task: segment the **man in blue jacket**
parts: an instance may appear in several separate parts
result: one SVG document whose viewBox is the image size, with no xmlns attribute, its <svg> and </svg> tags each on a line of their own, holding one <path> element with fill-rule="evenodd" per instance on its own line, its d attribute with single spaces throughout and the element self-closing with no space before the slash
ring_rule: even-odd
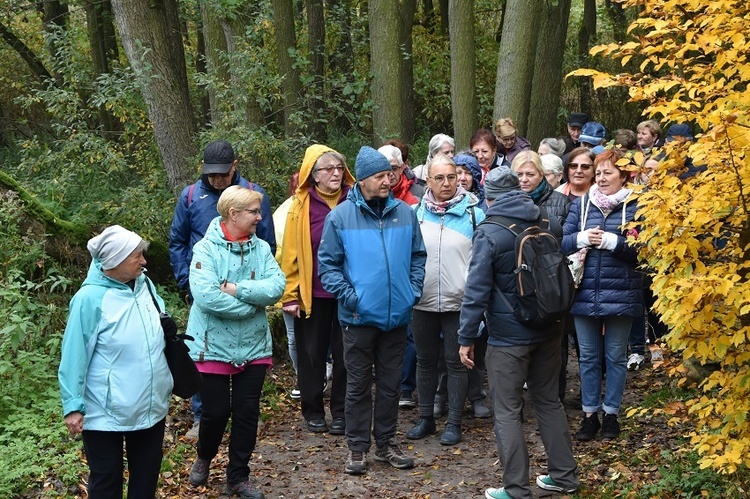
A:
<svg viewBox="0 0 750 499">
<path fill-rule="evenodd" d="M 458 341 L 461 346 L 459 352 L 462 363 L 470 369 L 474 367 L 474 343 L 478 326 L 485 317 L 489 333 L 486 366 L 494 405 L 496 437 L 499 457 L 503 467 L 503 487 L 486 489 L 486 499 L 530 499 L 532 495 L 529 485 L 529 460 L 521 415 L 523 407 L 523 384 L 527 382 L 548 459 L 548 474 L 539 476 L 536 481 L 541 489 L 572 494 L 578 489 L 577 465 L 573 454 L 568 422 L 558 395 L 558 385 L 561 357 L 562 322 L 542 329 L 530 328 L 519 322 L 499 293 L 512 303 L 516 300 L 517 286 L 515 248 L 515 234 L 500 225 L 483 223 L 474 232 L 473 249 L 461 311 Z M 526 193 L 521 190 L 518 177 L 508 167 L 502 166 L 487 173 L 484 187 L 489 206 L 486 214 L 489 219 L 494 215 L 510 218 L 523 228 L 538 224 L 540 210 Z"/>
<path fill-rule="evenodd" d="M 421 299 L 426 252 L 416 216 L 408 205 L 394 198 L 390 189 L 391 165 L 386 157 L 370 147 L 361 147 L 355 162 L 357 182 L 345 201 L 337 206 L 326 218 L 319 250 L 319 275 L 324 288 L 335 296 L 339 302 L 338 313 L 342 328 L 347 381 L 345 404 L 346 432 L 349 453 L 344 472 L 354 475 L 364 474 L 367 469 L 366 455 L 371 445 L 371 428 L 376 442 L 375 460 L 389 463 L 400 470 L 414 467 L 414 460 L 405 456 L 395 437 L 397 427 L 400 379 L 407 327 L 411 320 L 412 307 Z M 373 364 L 375 371 L 376 394 L 373 419 L 372 388 Z"/>
<path fill-rule="evenodd" d="M 258 185 L 250 182 L 239 174 L 236 167 L 238 162 L 231 144 L 224 140 L 217 140 L 210 143 L 205 147 L 201 178 L 195 183 L 184 188 L 177 202 L 170 231 L 169 251 L 171 264 L 179 288 L 187 293 L 189 302 L 193 303 L 189 283 L 189 270 L 192 257 L 193 246 L 203 238 L 211 221 L 218 216 L 217 203 L 222 192 L 231 185 L 239 185 L 261 193 L 263 197 L 260 208 L 262 218 L 257 227 L 256 236 L 270 244 L 272 255 L 276 252 L 275 234 L 270 201 L 264 189 Z M 201 411 L 200 398 L 198 394 L 192 400 L 195 424 L 185 436 L 189 439 L 197 439 L 198 435 Z"/>
</svg>

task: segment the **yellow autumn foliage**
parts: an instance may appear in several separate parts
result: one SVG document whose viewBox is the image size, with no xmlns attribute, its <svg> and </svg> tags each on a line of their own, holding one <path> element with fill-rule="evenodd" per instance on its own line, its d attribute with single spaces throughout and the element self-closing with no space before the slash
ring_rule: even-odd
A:
<svg viewBox="0 0 750 499">
<path fill-rule="evenodd" d="M 638 73 L 609 74 L 589 69 L 576 70 L 570 75 L 591 77 L 596 88 L 615 85 L 628 86 L 631 100 L 648 103 L 644 114 L 663 123 L 690 123 L 698 133 L 694 142 L 674 141 L 664 146 L 665 158 L 652 178 L 652 187 L 638 197 L 644 226 L 637 239 L 643 245 L 642 260 L 653 272 L 653 289 L 659 298 L 655 308 L 672 330 L 666 339 L 671 348 L 682 355 L 683 360 L 713 365 L 716 369 L 701 382 L 699 396 L 685 403 L 697 426 L 689 441 L 701 457 L 701 467 L 732 473 L 750 463 L 750 330 L 750 2 L 726 0 L 624 0 L 622 5 L 638 9 L 639 17 L 629 27 L 629 42 L 594 47 L 590 53 L 620 60 L 624 68 L 631 60 L 641 61 Z M 695 175 L 683 175 L 690 161 L 699 168 Z"/>
</svg>

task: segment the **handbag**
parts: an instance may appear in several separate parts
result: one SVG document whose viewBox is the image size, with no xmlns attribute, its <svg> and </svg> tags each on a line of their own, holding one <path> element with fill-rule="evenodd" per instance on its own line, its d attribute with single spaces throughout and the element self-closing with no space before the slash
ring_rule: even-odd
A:
<svg viewBox="0 0 750 499">
<path fill-rule="evenodd" d="M 585 260 L 590 247 L 585 247 L 580 249 L 576 252 L 568 256 L 568 266 L 573 277 L 575 288 L 578 288 L 582 281 L 585 268 Z M 585 227 L 588 210 L 588 203 L 586 204 L 586 208 L 584 212 L 584 201 L 585 195 L 581 197 L 581 217 L 580 230 L 583 231 Z"/>
<path fill-rule="evenodd" d="M 192 336 L 185 334 L 178 334 L 178 328 L 173 318 L 167 313 L 161 310 L 156 300 L 150 284 L 146 282 L 149 292 L 159 315 L 165 339 L 165 347 L 164 352 L 174 383 L 172 393 L 184 399 L 190 398 L 199 391 L 202 381 L 202 377 L 189 353 L 189 347 L 184 343 L 186 339 L 195 340 Z"/>
</svg>

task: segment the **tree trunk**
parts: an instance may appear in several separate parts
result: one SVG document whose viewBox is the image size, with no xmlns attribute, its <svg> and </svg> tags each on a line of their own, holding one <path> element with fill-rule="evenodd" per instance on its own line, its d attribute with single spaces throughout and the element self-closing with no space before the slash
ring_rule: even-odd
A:
<svg viewBox="0 0 750 499">
<path fill-rule="evenodd" d="M 94 74 L 99 75 L 110 73 L 111 67 L 110 63 L 117 55 L 117 51 L 111 51 L 111 43 L 107 40 L 114 32 L 114 20 L 111 14 L 111 5 L 110 1 L 86 0 L 84 6 L 87 18 L 87 30 Z M 109 112 L 105 106 L 99 106 L 98 111 L 99 123 L 105 138 L 115 139 L 118 132 L 122 130 L 122 126 L 118 119 Z"/>
<path fill-rule="evenodd" d="M 170 187 L 176 192 L 185 185 L 193 180 L 193 168 L 188 167 L 188 161 L 192 161 L 198 152 L 193 141 L 196 131 L 188 88 L 185 58 L 179 24 L 179 14 L 176 0 L 164 0 L 156 4 L 148 0 L 113 0 L 112 5 L 123 46 L 129 62 L 139 76 L 139 82 L 154 130 L 155 139 L 160 151 Z"/>
<path fill-rule="evenodd" d="M 531 82 L 531 94 L 529 116 L 526 138 L 531 142 L 533 148 L 542 138 L 559 136 L 557 126 L 557 113 L 559 108 L 562 79 L 563 57 L 571 4 L 571 0 L 559 0 L 555 2 L 545 0 L 542 8 L 541 23 L 535 58 L 534 77 Z"/>
<path fill-rule="evenodd" d="M 347 85 L 354 82 L 354 66 L 355 56 L 353 51 L 352 30 L 352 11 L 351 0 L 328 0 L 330 24 L 338 27 L 338 42 L 336 50 L 330 54 L 329 66 L 337 73 L 342 82 L 338 85 L 330 85 L 328 89 L 330 99 L 334 101 L 339 100 L 343 109 L 338 115 L 335 125 L 338 130 L 347 130 L 353 126 L 351 121 L 356 109 L 353 100 L 347 98 L 340 99 L 342 89 Z"/>
<path fill-rule="evenodd" d="M 401 24 L 399 44 L 402 52 L 400 56 L 402 87 L 401 93 L 402 101 L 401 105 L 402 113 L 402 123 L 401 127 L 402 133 L 401 139 L 408 144 L 414 140 L 416 123 L 416 98 L 414 88 L 414 69 L 412 53 L 413 51 L 413 42 L 412 38 L 413 26 L 416 9 L 416 0 L 402 0 L 400 16 Z"/>
<path fill-rule="evenodd" d="M 467 148 L 472 134 L 478 127 L 478 120 L 476 86 L 474 27 L 474 0 L 451 0 L 449 5 L 451 69 L 451 91 L 452 113 L 456 151 Z"/>
<path fill-rule="evenodd" d="M 231 80 L 225 63 L 222 59 L 222 54 L 226 54 L 227 50 L 226 40 L 220 19 L 219 13 L 204 0 L 199 0 L 204 40 L 206 64 L 205 69 L 211 80 L 226 82 Z M 217 96 L 216 84 L 208 85 L 207 91 L 210 109 L 210 121 L 215 124 L 219 124 L 227 107 L 227 103 L 220 102 Z"/>
<path fill-rule="evenodd" d="M 255 94 L 256 88 L 248 88 L 241 80 L 234 69 L 234 65 L 231 62 L 237 51 L 236 44 L 236 39 L 252 21 L 237 15 L 233 19 L 226 16 L 221 18 L 221 23 L 225 39 L 227 49 L 226 56 L 226 60 L 230 61 L 227 69 L 230 77 L 230 88 L 235 108 L 239 110 L 243 115 L 242 122 L 236 124 L 239 126 L 252 126 L 259 127 L 265 125 L 265 120 L 264 115 Z"/>
<path fill-rule="evenodd" d="M 306 0 L 308 28 L 308 50 L 312 73 L 312 85 L 308 97 L 308 109 L 310 114 L 309 125 L 309 133 L 313 141 L 325 142 L 325 124 L 323 120 L 324 105 L 325 51 L 325 23 L 322 0 Z"/>
<path fill-rule="evenodd" d="M 440 13 L 440 23 L 441 31 L 443 35 L 447 35 L 450 27 L 449 22 L 449 0 L 438 0 L 439 9 Z"/>
<path fill-rule="evenodd" d="M 0 37 L 14 49 L 29 67 L 34 74 L 41 80 L 52 79 L 52 76 L 46 68 L 43 63 L 29 47 L 24 44 L 7 26 L 0 22 Z"/>
<path fill-rule="evenodd" d="M 607 12 L 612 23 L 613 39 L 619 43 L 624 43 L 626 39 L 628 23 L 625 11 L 621 3 L 610 0 L 605 0 L 605 4 Z"/>
<path fill-rule="evenodd" d="M 509 117 L 515 121 L 519 135 L 524 135 L 526 131 L 530 101 L 531 87 L 530 83 L 533 77 L 534 61 L 539 25 L 539 14 L 541 10 L 541 0 L 507 0 L 499 53 L 494 101 L 494 119 Z"/>
<path fill-rule="evenodd" d="M 287 137 L 297 136 L 299 115 L 295 116 L 301 109 L 300 105 L 302 92 L 302 87 L 298 70 L 294 65 L 295 61 L 288 51 L 292 50 L 297 51 L 297 45 L 292 0 L 272 0 L 276 38 L 277 56 L 280 76 L 282 80 L 281 84 L 284 102 L 284 127 Z"/>
<path fill-rule="evenodd" d="M 63 29 L 66 27 L 69 10 L 67 4 L 63 4 L 58 0 L 44 0 L 42 5 L 38 5 L 43 15 L 43 21 L 46 33 L 54 33 L 59 29 Z M 58 61 L 62 57 L 57 46 L 54 38 L 46 40 L 47 49 L 53 61 Z M 62 76 L 55 72 L 55 78 L 59 85 L 63 83 Z"/>
<path fill-rule="evenodd" d="M 588 52 L 591 46 L 591 38 L 596 36 L 596 0 L 584 0 L 584 11 L 583 20 L 578 35 L 578 50 L 579 60 L 578 67 L 588 67 L 589 56 Z M 579 93 L 580 111 L 592 117 L 591 101 L 590 97 L 593 90 L 590 78 L 578 78 L 579 88 Z"/>
<path fill-rule="evenodd" d="M 204 34 L 204 26 L 202 16 L 200 0 L 198 0 L 196 4 L 197 15 L 195 20 L 196 24 L 196 44 L 195 67 L 196 73 L 200 75 L 206 76 L 208 72 L 206 60 L 206 46 Z M 205 86 L 201 86 L 200 104 L 199 127 L 208 127 L 211 123 L 211 103 L 209 95 L 209 90 Z"/>
<path fill-rule="evenodd" d="M 371 90 L 373 105 L 373 140 L 375 144 L 380 144 L 389 138 L 402 136 L 401 82 L 399 37 L 393 35 L 399 33 L 399 9 L 398 0 L 370 0 L 368 12 L 370 35 L 370 51 L 372 79 Z"/>
</svg>

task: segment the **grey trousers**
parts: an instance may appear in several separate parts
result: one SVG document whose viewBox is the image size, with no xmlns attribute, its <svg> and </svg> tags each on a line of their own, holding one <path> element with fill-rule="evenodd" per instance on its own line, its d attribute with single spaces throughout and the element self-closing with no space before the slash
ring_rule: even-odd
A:
<svg viewBox="0 0 750 499">
<path fill-rule="evenodd" d="M 397 433 L 398 409 L 402 364 L 406 341 L 406 326 L 387 331 L 383 331 L 375 327 L 346 326 L 342 328 L 343 335 L 344 357 L 347 373 L 347 382 L 345 402 L 346 434 L 349 450 L 367 452 L 371 445 L 370 433 L 371 429 L 377 446 L 382 447 Z M 375 393 L 374 410 L 372 397 L 373 365 L 375 366 Z"/>
<path fill-rule="evenodd" d="M 577 465 L 572 452 L 572 445 L 568 422 L 558 395 L 561 339 L 558 333 L 545 342 L 529 345 L 502 347 L 488 345 L 486 360 L 490 388 L 494 405 L 495 429 L 499 455 L 503 468 L 503 485 L 507 493 L 515 499 L 532 498 L 529 482 L 529 458 L 521 415 L 523 399 L 523 384 L 527 381 L 539 430 L 548 458 L 548 473 L 557 485 L 567 488 L 577 488 L 579 484 L 577 474 Z"/>
</svg>

